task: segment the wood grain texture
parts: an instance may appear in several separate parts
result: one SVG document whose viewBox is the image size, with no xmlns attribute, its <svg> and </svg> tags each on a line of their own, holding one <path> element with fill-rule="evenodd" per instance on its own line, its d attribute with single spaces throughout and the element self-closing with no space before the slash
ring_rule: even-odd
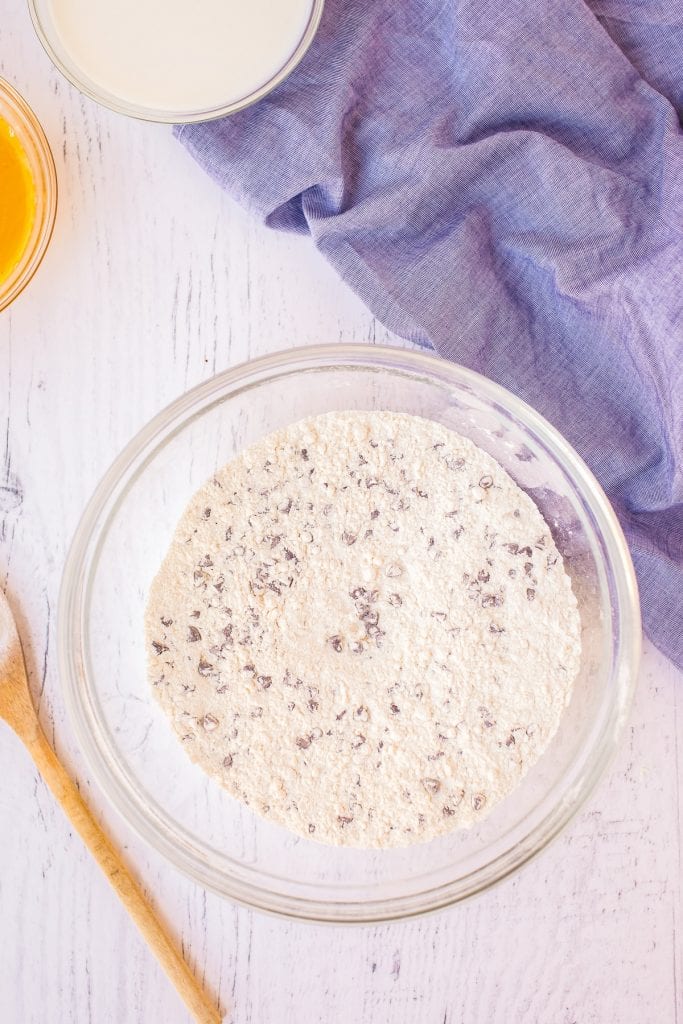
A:
<svg viewBox="0 0 683 1024">
<path fill-rule="evenodd" d="M 381 927 L 343 929 L 291 924 L 232 906 L 186 880 L 134 838 L 93 787 L 66 722 L 54 651 L 56 599 L 65 552 L 83 506 L 113 457 L 146 420 L 188 387 L 243 359 L 297 343 L 392 340 L 301 237 L 270 234 L 217 190 L 162 127 L 135 123 L 95 107 L 56 75 L 35 38 L 22 0 L 5 0 L 0 21 L 0 72 L 26 96 L 43 122 L 58 164 L 60 202 L 54 241 L 36 279 L 0 320 L 0 584 L 11 593 L 26 651 L 33 697 L 49 739 L 147 887 L 198 974 L 233 1012 L 233 1024 L 462 1024 L 642 1024 L 683 1021 L 683 970 L 681 946 L 681 766 L 683 677 L 648 646 L 633 712 L 618 758 L 587 809 L 553 846 L 511 881 L 468 904 L 431 918 Z M 0 727 L 0 1023 L 5 1024 L 184 1024 L 188 1019 L 174 993 L 10 731 Z"/>
<path fill-rule="evenodd" d="M 4 595 L 0 593 L 0 716 L 22 741 L 40 775 L 71 824 L 77 831 L 151 950 L 155 955 L 197 1024 L 221 1024 L 222 1017 L 210 993 L 204 991 L 192 974 L 127 868 L 119 852 L 109 840 L 87 807 L 77 787 L 60 762 L 46 739 L 31 698 L 20 642 L 10 608 Z"/>
</svg>

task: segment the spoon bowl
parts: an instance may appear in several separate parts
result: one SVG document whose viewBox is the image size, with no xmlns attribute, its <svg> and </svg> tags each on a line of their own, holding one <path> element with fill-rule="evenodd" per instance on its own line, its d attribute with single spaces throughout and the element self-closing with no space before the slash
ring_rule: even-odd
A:
<svg viewBox="0 0 683 1024">
<path fill-rule="evenodd" d="M 203 992 L 182 958 L 162 928 L 150 905 L 128 871 L 121 858 L 90 813 L 73 781 L 55 755 L 44 734 L 31 698 L 21 644 L 13 616 L 5 595 L 0 590 L 0 715 L 23 742 L 41 775 L 72 824 L 78 832 L 183 999 L 198 1024 L 219 1024 L 222 1017 L 209 995 Z"/>
</svg>

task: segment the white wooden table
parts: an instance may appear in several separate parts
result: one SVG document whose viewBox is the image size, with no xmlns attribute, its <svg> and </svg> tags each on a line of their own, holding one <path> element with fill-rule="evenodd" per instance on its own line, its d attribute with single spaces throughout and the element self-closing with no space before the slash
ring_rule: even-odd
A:
<svg viewBox="0 0 683 1024">
<path fill-rule="evenodd" d="M 589 807 L 554 846 L 515 878 L 475 901 L 430 919 L 374 928 L 340 929 L 291 924 L 237 908 L 190 883 L 133 836 L 90 784 L 65 716 L 55 660 L 55 604 L 66 547 L 93 486 L 126 441 L 167 402 L 219 369 L 278 348 L 313 342 L 392 340 L 303 239 L 269 233 L 222 196 L 163 127 L 140 124 L 109 113 L 83 98 L 54 71 L 34 36 L 23 0 L 1 0 L 0 70 L 32 103 L 54 147 L 61 202 L 53 244 L 35 280 L 0 320 L 0 583 L 10 595 L 26 645 L 34 697 L 48 734 L 149 889 L 199 975 L 220 997 L 235 1024 L 535 1024 L 666 1024 L 683 1019 L 680 786 L 683 739 L 683 676 L 648 645 L 633 713 L 617 760 Z M 179 1024 L 188 1020 L 183 1007 L 8 729 L 0 729 L 0 1024 Z"/>
</svg>

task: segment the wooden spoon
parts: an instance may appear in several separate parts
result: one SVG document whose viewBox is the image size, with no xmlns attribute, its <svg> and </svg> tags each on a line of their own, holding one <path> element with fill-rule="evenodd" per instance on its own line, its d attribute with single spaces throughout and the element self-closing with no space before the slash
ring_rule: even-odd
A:
<svg viewBox="0 0 683 1024">
<path fill-rule="evenodd" d="M 0 589 L 0 715 L 22 740 L 44 780 L 74 827 L 78 832 L 169 977 L 195 1020 L 201 1024 L 220 1024 L 223 1016 L 202 990 L 183 959 L 165 933 L 146 898 L 127 870 L 121 858 L 92 816 L 71 779 L 48 743 L 31 700 L 23 655 L 13 616 L 5 597 Z"/>
</svg>

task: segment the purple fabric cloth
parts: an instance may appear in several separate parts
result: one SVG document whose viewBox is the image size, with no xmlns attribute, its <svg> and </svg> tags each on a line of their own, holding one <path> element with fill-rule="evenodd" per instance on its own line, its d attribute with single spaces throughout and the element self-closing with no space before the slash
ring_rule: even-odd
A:
<svg viewBox="0 0 683 1024">
<path fill-rule="evenodd" d="M 184 145 L 219 183 L 274 228 L 306 233 L 387 328 L 491 377 L 538 408 L 574 445 L 606 489 L 628 537 L 640 585 L 646 630 L 663 651 L 683 665 L 683 144 L 679 115 L 683 109 L 683 5 L 650 0 L 556 0 L 537 5 L 522 0 L 328 0 L 318 35 L 304 60 L 286 82 L 259 104 L 221 121 L 175 129 Z"/>
</svg>

